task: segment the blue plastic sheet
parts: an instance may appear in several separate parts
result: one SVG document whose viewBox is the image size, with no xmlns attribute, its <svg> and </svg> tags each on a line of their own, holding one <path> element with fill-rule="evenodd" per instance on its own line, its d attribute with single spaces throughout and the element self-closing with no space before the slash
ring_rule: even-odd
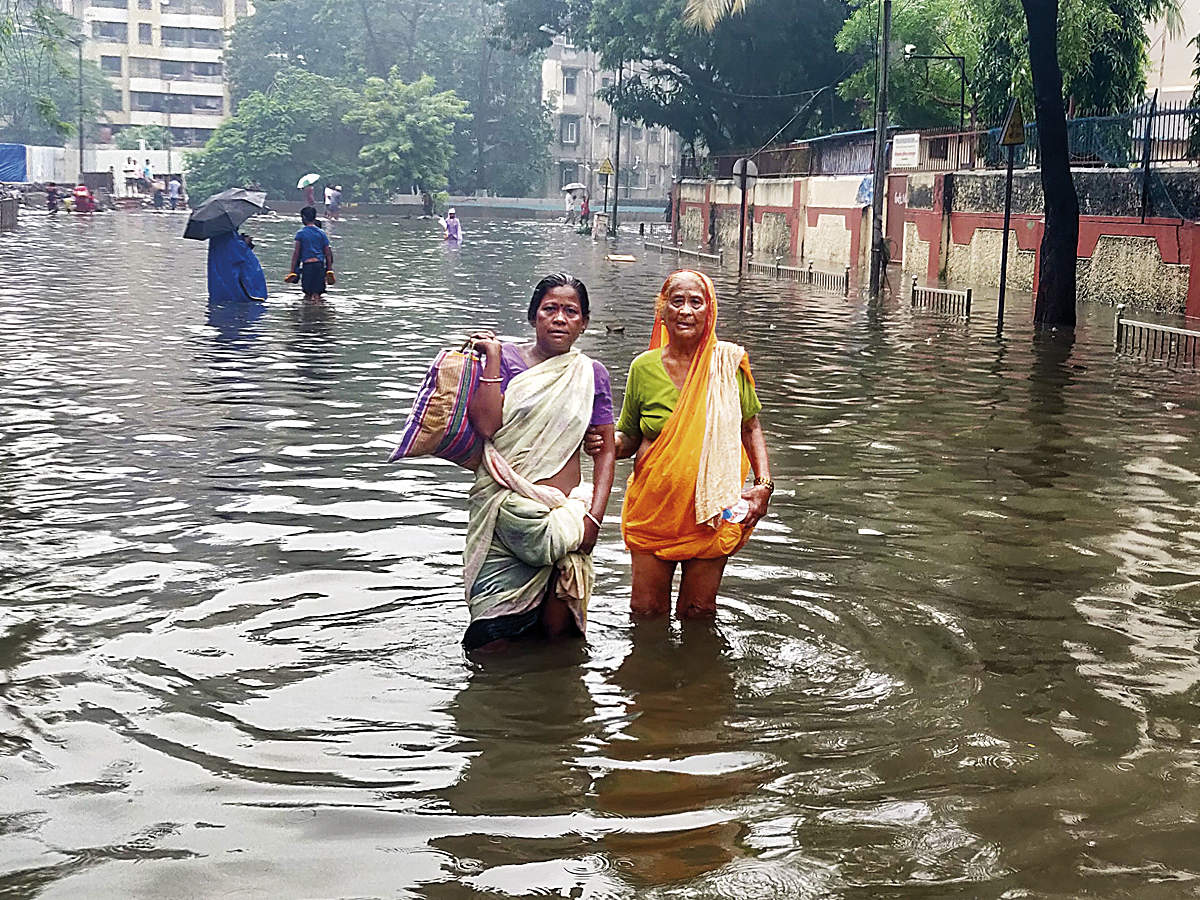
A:
<svg viewBox="0 0 1200 900">
<path fill-rule="evenodd" d="M 238 234 L 232 232 L 213 236 L 209 241 L 208 256 L 208 289 L 210 302 L 217 303 L 252 300 L 264 302 L 267 298 L 267 288 L 265 276 L 259 260 Z"/>
<path fill-rule="evenodd" d="M 27 181 L 26 146 L 21 144 L 0 143 L 0 182 L 23 182 Z"/>
</svg>

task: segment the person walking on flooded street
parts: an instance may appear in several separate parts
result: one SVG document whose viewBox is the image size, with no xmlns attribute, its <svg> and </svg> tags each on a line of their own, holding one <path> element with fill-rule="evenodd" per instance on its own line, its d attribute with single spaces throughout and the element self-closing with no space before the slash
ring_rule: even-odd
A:
<svg viewBox="0 0 1200 900">
<path fill-rule="evenodd" d="M 673 575 L 678 564 L 683 568 L 675 610 L 680 618 L 715 616 L 717 595 L 726 563 L 745 544 L 757 522 L 766 514 L 774 486 L 758 414 L 761 409 L 745 348 L 716 338 L 717 299 L 711 279 L 700 273 L 682 269 L 668 277 L 657 297 L 651 348 L 632 361 L 615 438 L 618 459 L 636 455 L 634 470 L 628 482 L 622 517 L 623 536 L 632 556 L 632 613 L 639 617 L 659 617 L 669 613 Z M 601 450 L 601 436 L 588 434 L 587 453 Z M 753 487 L 742 490 L 749 468 L 755 472 Z"/>
<path fill-rule="evenodd" d="M 300 212 L 303 227 L 296 233 L 290 271 L 285 280 L 291 283 L 300 282 L 306 300 L 322 301 L 327 284 L 333 284 L 333 253 L 328 236 L 317 224 L 317 214 L 314 206 L 305 206 Z"/>
<path fill-rule="evenodd" d="M 469 408 L 469 421 L 485 442 L 482 461 L 469 496 L 469 523 L 464 559 L 464 583 L 472 620 L 462 641 L 466 650 L 500 650 L 514 639 L 535 636 L 554 638 L 584 634 L 594 576 L 591 554 L 600 530 L 612 484 L 615 464 L 612 395 L 607 369 L 572 347 L 589 322 L 590 305 L 586 286 L 572 275 L 554 274 L 539 280 L 529 305 L 528 320 L 535 330 L 532 344 L 501 343 L 490 330 L 477 332 L 472 337 L 484 358 L 483 372 Z M 595 436 L 593 486 L 581 483 L 580 447 L 589 427 Z"/>
</svg>

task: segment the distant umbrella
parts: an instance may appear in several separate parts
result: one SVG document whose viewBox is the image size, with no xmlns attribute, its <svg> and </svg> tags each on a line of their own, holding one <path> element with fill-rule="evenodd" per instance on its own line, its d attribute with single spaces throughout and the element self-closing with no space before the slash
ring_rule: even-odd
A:
<svg viewBox="0 0 1200 900">
<path fill-rule="evenodd" d="M 206 240 L 214 235 L 236 231 L 247 219 L 266 210 L 266 192 L 234 188 L 209 197 L 191 213 L 183 237 L 198 240 Z"/>
<path fill-rule="evenodd" d="M 299 189 L 315 184 L 322 177 L 317 173 L 308 173 L 300 178 L 296 186 Z"/>
<path fill-rule="evenodd" d="M 586 190 L 586 186 L 583 184 L 578 182 L 574 182 L 563 186 L 561 190 L 565 192 L 579 190 Z"/>
</svg>

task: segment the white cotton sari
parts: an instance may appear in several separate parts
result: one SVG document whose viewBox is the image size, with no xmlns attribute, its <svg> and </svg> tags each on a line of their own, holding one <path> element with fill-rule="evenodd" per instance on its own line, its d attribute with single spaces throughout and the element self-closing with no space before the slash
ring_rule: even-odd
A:
<svg viewBox="0 0 1200 900">
<path fill-rule="evenodd" d="M 558 489 L 536 483 L 557 474 L 578 451 L 591 418 L 595 388 L 593 362 L 574 349 L 515 375 L 505 393 L 501 426 L 484 448 L 483 460 L 468 499 L 470 515 L 464 558 L 464 583 L 473 627 L 483 620 L 505 620 L 521 631 L 533 620 L 549 590 L 566 602 L 581 633 L 585 631 L 587 607 L 594 578 L 591 557 L 577 551 L 583 537 L 583 519 L 590 502 L 591 486 L 583 484 L 568 497 Z M 487 637 L 508 636 L 502 628 Z"/>
</svg>

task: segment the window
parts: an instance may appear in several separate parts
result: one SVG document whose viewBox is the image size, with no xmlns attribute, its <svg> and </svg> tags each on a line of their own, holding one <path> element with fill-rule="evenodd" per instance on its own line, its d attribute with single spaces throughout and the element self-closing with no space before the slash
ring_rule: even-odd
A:
<svg viewBox="0 0 1200 900">
<path fill-rule="evenodd" d="M 120 112 L 124 110 L 123 94 L 120 90 L 114 89 L 104 90 L 103 103 L 104 110 Z"/>
<path fill-rule="evenodd" d="M 648 130 L 649 143 L 660 143 L 660 132 L 658 128 L 653 128 Z"/>
<path fill-rule="evenodd" d="M 127 0 L 91 0 L 91 6 L 96 7 L 119 9 L 127 9 Z"/>
<path fill-rule="evenodd" d="M 658 183 L 658 174 L 648 174 L 647 177 L 649 186 L 656 186 Z"/>
<path fill-rule="evenodd" d="M 578 165 L 571 163 L 562 163 L 560 169 L 560 187 L 578 181 Z"/>
<path fill-rule="evenodd" d="M 122 74 L 122 60 L 120 56 L 112 56 L 102 55 L 100 58 L 101 69 L 107 74 L 117 75 L 118 76 Z"/>
<path fill-rule="evenodd" d="M 191 46 L 200 46 L 219 47 L 222 42 L 222 31 L 214 29 L 192 28 L 189 35 Z"/>
<path fill-rule="evenodd" d="M 577 92 L 577 74 L 578 70 L 570 69 L 563 69 L 563 91 L 565 96 L 575 96 Z"/>
<path fill-rule="evenodd" d="M 161 60 L 160 76 L 164 78 L 180 78 L 184 76 L 186 72 L 186 63 L 170 60 Z"/>
<path fill-rule="evenodd" d="M 160 74 L 159 69 L 159 61 L 157 60 L 139 57 L 130 57 L 129 62 L 129 68 L 131 76 L 140 77 L 156 77 Z"/>
<path fill-rule="evenodd" d="M 601 84 L 602 88 L 607 88 L 612 86 L 613 80 L 610 76 L 602 76 L 601 80 Z"/>
<path fill-rule="evenodd" d="M 635 141 L 639 141 L 643 139 L 643 128 L 639 126 L 631 126 L 630 140 Z"/>
<path fill-rule="evenodd" d="M 161 31 L 161 41 L 164 46 L 188 46 L 188 33 L 189 29 L 181 27 L 162 26 Z"/>
<path fill-rule="evenodd" d="M 192 72 L 192 76 L 195 80 L 210 81 L 217 81 L 221 80 L 222 72 L 222 64 L 209 62 L 196 62 L 191 64 Z"/>
<path fill-rule="evenodd" d="M 151 0 L 138 0 L 138 8 L 142 10 L 148 10 L 152 8 L 152 4 Z"/>
<path fill-rule="evenodd" d="M 139 43 L 148 45 L 153 43 L 152 34 L 152 26 L 148 23 L 140 23 L 138 26 L 138 35 Z"/>
<path fill-rule="evenodd" d="M 126 43 L 128 34 L 126 23 L 104 22 L 97 21 L 92 23 L 93 38 L 100 41 Z"/>
<path fill-rule="evenodd" d="M 577 144 L 579 140 L 579 122 L 580 120 L 578 116 L 563 116 L 561 120 L 560 139 L 562 144 L 571 145 Z"/>
<path fill-rule="evenodd" d="M 220 115 L 223 111 L 223 98 L 219 97 L 196 96 L 191 98 L 193 111 L 198 114 L 210 115 L 211 114 Z"/>
<path fill-rule="evenodd" d="M 152 92 L 148 92 L 130 91 L 130 109 L 136 111 L 153 111 L 158 112 L 163 111 L 163 103 L 164 95 Z"/>
</svg>

